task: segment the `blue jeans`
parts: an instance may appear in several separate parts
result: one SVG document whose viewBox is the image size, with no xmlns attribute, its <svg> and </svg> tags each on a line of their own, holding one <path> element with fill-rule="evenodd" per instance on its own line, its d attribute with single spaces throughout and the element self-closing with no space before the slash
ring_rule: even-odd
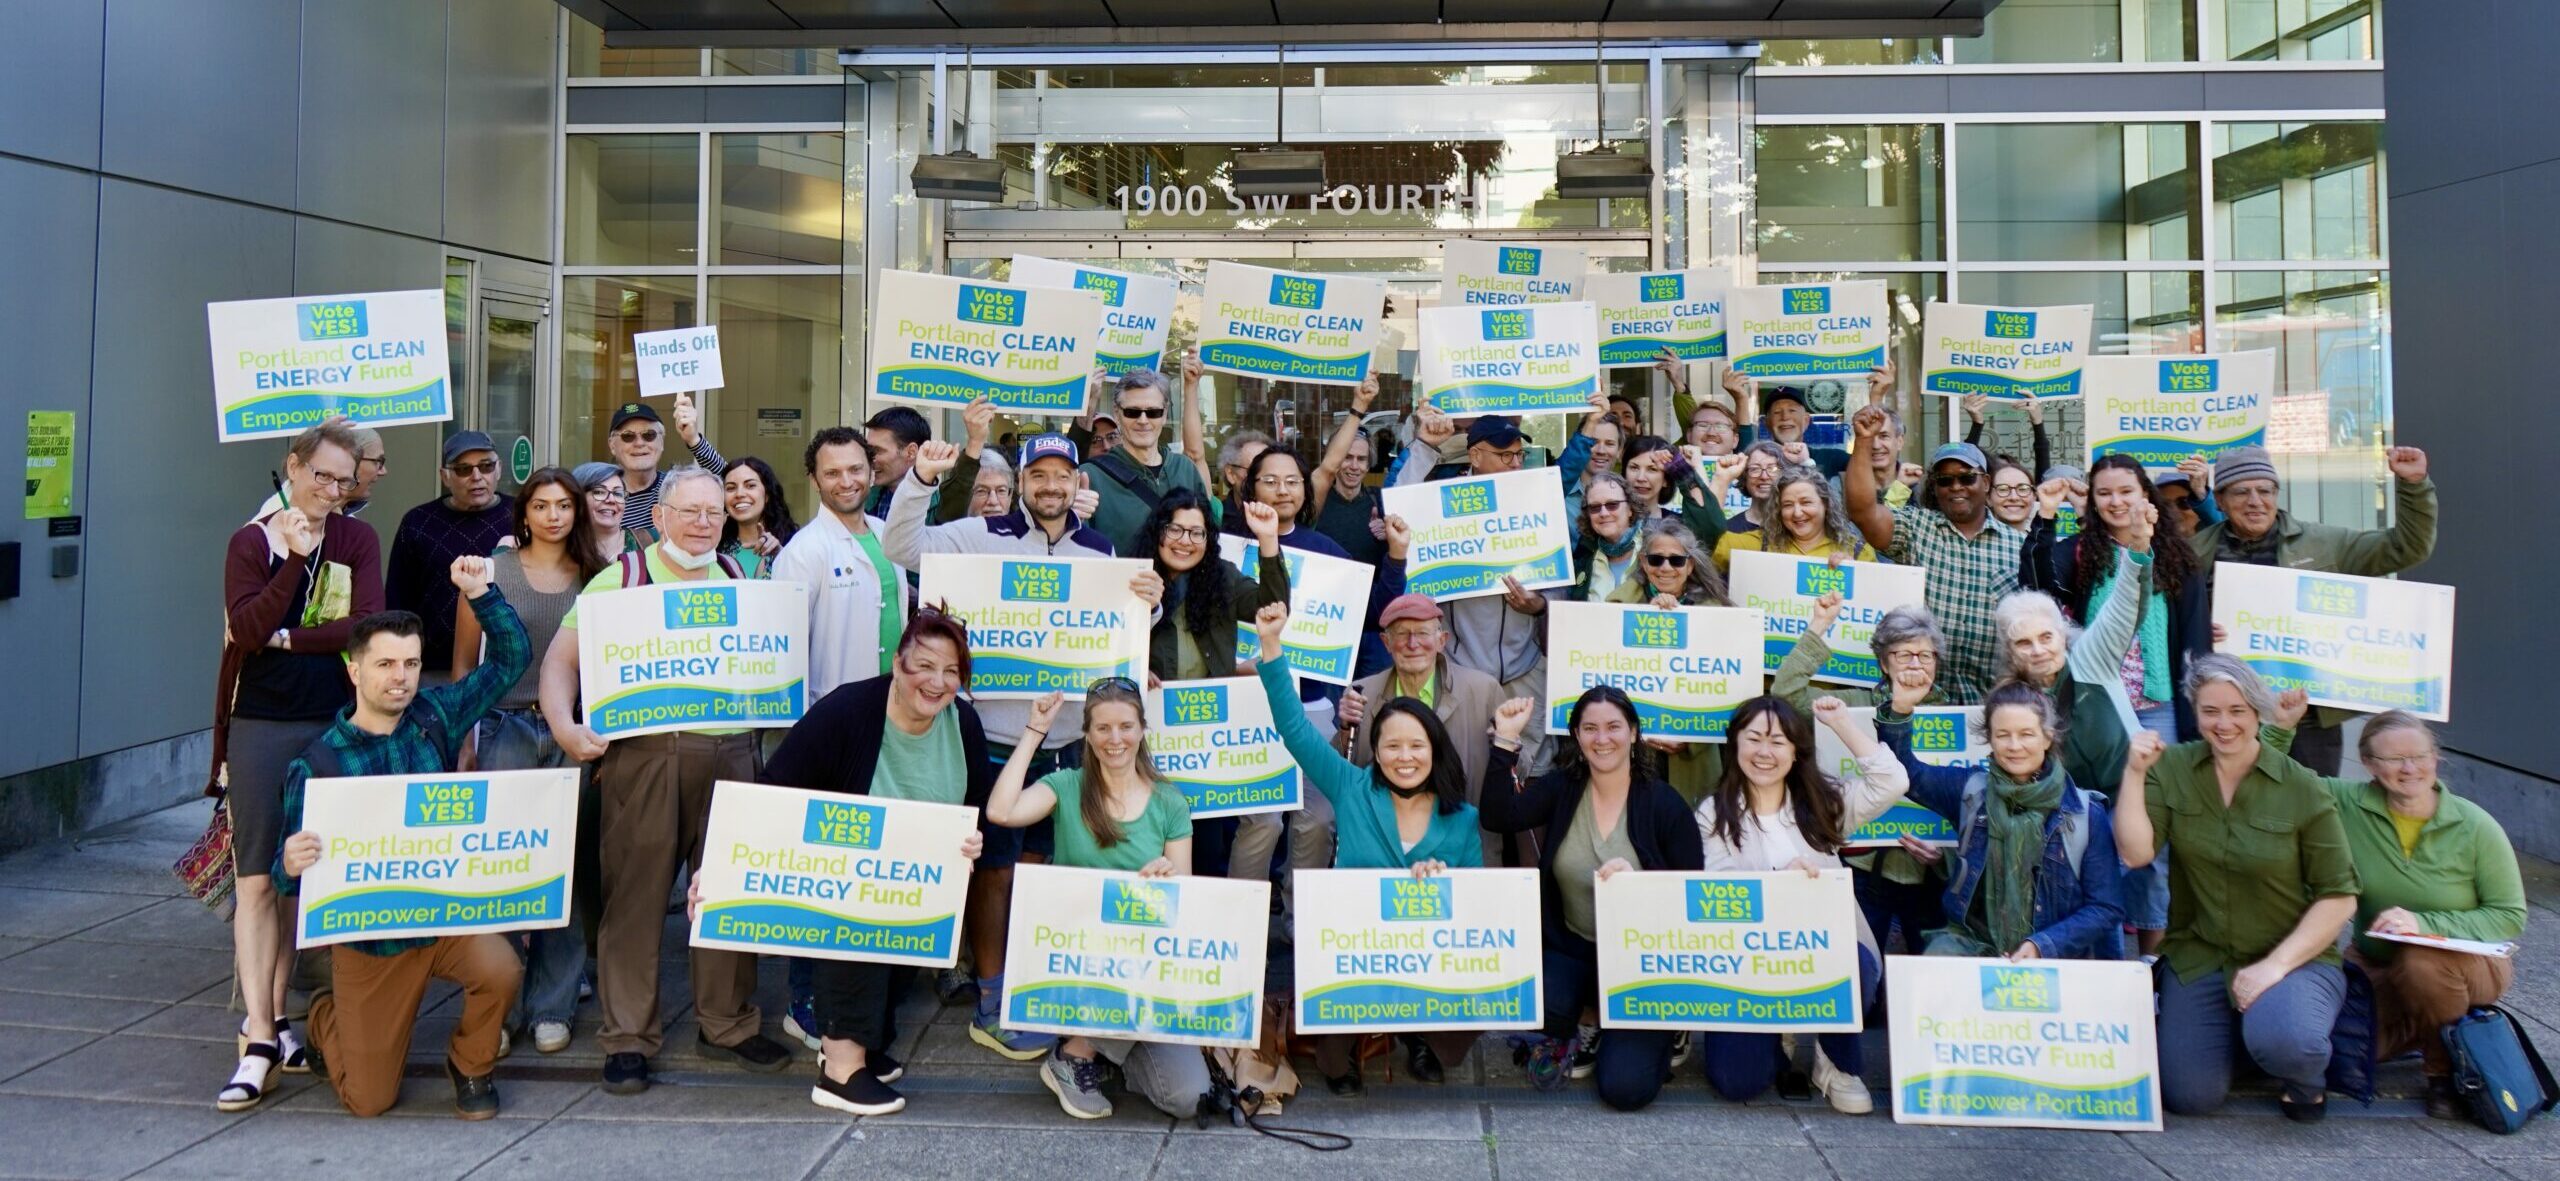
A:
<svg viewBox="0 0 2560 1181">
<path fill-rule="evenodd" d="M 526 1027 L 543 1022 L 571 1023 L 576 1005 L 578 985 L 587 965 L 586 927 L 589 920 L 573 888 L 569 923 L 565 926 L 527 932 L 524 976 L 515 1009 L 518 1026 Z M 549 769 L 573 765 L 555 741 L 537 709 L 495 710 L 475 726 L 478 768 L 485 771 Z M 581 815 L 579 860 L 590 860 L 593 840 L 592 826 Z M 591 785 L 582 782 L 582 796 Z"/>
<path fill-rule="evenodd" d="M 1708 1082 L 1721 1097 L 1734 1102 L 1747 1102 L 1771 1088 L 1783 1066 L 1780 1035 L 1771 1033 L 1707 1032 L 1700 1037 L 1700 1053 Z M 1854 1075 L 1863 1072 L 1863 1055 L 1858 1032 L 1823 1033 L 1816 1037 L 1822 1053 L 1840 1071 Z M 1862 947 L 1859 952 L 1859 981 L 1865 1007 L 1874 1006 L 1881 969 L 1875 955 Z"/>
<path fill-rule="evenodd" d="M 1639 1110 L 1655 1101 L 1668 1077 L 1671 1046 L 1676 1032 L 1668 1029 L 1605 1029 L 1592 1049 L 1596 1060 L 1594 1080 L 1599 1097 L 1612 1108 L 1623 1111 Z M 1600 1004 L 1596 961 L 1581 949 L 1559 947 L 1551 940 L 1543 955 L 1546 994 L 1545 1029 L 1549 1036 L 1561 1039 L 1574 1036 L 1582 1009 Z"/>
<path fill-rule="evenodd" d="M 2332 1051 L 2331 1033 L 2345 996 L 2345 980 L 2340 966 L 2316 962 L 2297 969 L 2260 995 L 2244 1014 L 2232 1006 L 2226 974 L 2212 971 L 2186 983 L 2164 963 L 2160 966 L 2160 1030 L 2176 1034 L 2160 1040 L 2161 1097 L 2168 1111 L 2186 1116 L 2215 1112 L 2228 1097 L 2238 1050 L 2244 1050 L 2261 1069 L 2282 1082 L 2288 1097 L 2303 1102 L 2323 1096 Z"/>
</svg>

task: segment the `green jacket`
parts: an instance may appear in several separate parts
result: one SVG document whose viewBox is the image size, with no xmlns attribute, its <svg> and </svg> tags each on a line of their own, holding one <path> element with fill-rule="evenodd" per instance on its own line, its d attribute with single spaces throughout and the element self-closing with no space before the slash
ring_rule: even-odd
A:
<svg viewBox="0 0 2560 1181">
<path fill-rule="evenodd" d="M 2285 568 L 2376 577 L 2397 573 L 2427 560 L 2436 543 L 2438 507 L 2436 488 L 2431 478 L 2414 484 L 2394 478 L 2396 517 L 2390 530 L 2359 530 L 2343 526 L 2302 522 L 2288 513 L 2279 514 L 2276 563 Z M 2200 529 L 2191 539 L 2199 560 L 2210 571 L 2230 525 L 2226 519 Z"/>
<path fill-rule="evenodd" d="M 2516 855 L 2499 822 L 2484 809 L 2438 783 L 2438 808 L 2419 833 L 2415 854 L 2403 854 L 2382 787 L 2370 782 L 2332 778 L 2324 780 L 2334 798 L 2361 887 L 2354 930 L 2364 932 L 2380 912 L 2397 907 L 2413 913 L 2427 933 L 2490 943 L 2520 938 L 2526 922 L 2526 899 Z M 2388 963 L 2403 945 L 2359 936 L 2357 946 L 2366 959 Z"/>
<path fill-rule="evenodd" d="M 1087 523 L 1110 540 L 1118 553 L 1131 557 L 1137 535 L 1154 502 L 1176 487 L 1188 488 L 1209 498 L 1197 467 L 1175 447 L 1160 449 L 1161 462 L 1152 469 L 1139 464 L 1123 446 L 1087 461 L 1079 468 L 1099 498 L 1098 506 Z"/>
</svg>

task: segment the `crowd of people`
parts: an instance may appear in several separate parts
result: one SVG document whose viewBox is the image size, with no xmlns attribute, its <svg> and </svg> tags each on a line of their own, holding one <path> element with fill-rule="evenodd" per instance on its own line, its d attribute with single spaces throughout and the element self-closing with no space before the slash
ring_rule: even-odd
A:
<svg viewBox="0 0 2560 1181">
<path fill-rule="evenodd" d="M 610 415 L 607 461 L 536 470 L 502 495 L 494 442 L 463 430 L 442 445 L 442 495 L 405 513 L 387 544 L 359 517 L 384 466 L 380 438 L 337 419 L 292 438 L 278 494 L 229 540 L 216 756 L 233 820 L 240 1060 L 217 1097 L 226 1112 L 258 1105 L 280 1071 L 325 1071 L 348 1111 L 371 1116 L 394 1103 L 426 981 L 452 979 L 465 997 L 445 1061 L 464 1118 L 496 1114 L 495 1064 L 517 1046 L 564 1050 L 591 989 L 607 1093 L 646 1091 L 663 1034 L 661 953 L 670 897 L 699 863 L 715 781 L 732 779 L 979 808 L 959 966 L 929 980 L 942 1004 L 974 1004 L 973 1042 L 1036 1070 L 1067 1116 L 1109 1116 L 1111 1083 L 1186 1118 L 1212 1084 L 1197 1048 L 1008 1029 L 1001 1010 L 1013 868 L 1021 862 L 1272 881 L 1284 940 L 1292 869 L 1534 868 L 1543 898 L 1544 1028 L 1507 1039 L 1534 1086 L 1588 1079 L 1611 1107 L 1642 1108 L 1693 1058 L 1716 1093 L 1749 1100 L 1793 1069 L 1778 1034 L 1600 1028 L 1595 883 L 1622 871 L 1853 872 L 1860 989 L 1873 1016 L 1887 953 L 2156 961 L 2165 1108 L 2214 1111 L 2247 1066 L 2278 1080 L 2288 1117 L 2321 1117 L 2333 1055 L 2420 1053 L 2431 1115 L 2458 1114 L 2439 1028 L 2510 986 L 2508 962 L 2373 938 L 2393 933 L 2513 940 L 2526 916 L 2515 855 L 2495 819 L 2442 784 L 2429 726 L 2397 711 L 2364 720 L 2358 779 L 2339 778 L 2344 715 L 2271 693 L 2246 664 L 2217 652 L 2209 602 L 2217 562 L 2381 576 L 2423 561 L 2434 543 L 2435 494 L 2422 451 L 2393 448 L 2394 523 L 2365 532 L 2295 519 L 2268 454 L 2246 446 L 2159 478 L 2125 456 L 2054 466 L 2033 401 L 2033 467 L 1983 449 L 1981 431 L 1908 460 L 1902 394 L 1890 366 L 1872 373 L 1842 449 L 1811 446 L 1805 394 L 1728 375 L 1706 398 L 1665 358 L 1678 424 L 1655 434 L 1634 401 L 1597 394 L 1555 458 L 1571 516 L 1571 583 L 1440 602 L 1405 589 L 1408 523 L 1384 510 L 1378 489 L 1520 470 L 1529 444 L 1517 419 L 1414 410 L 1389 437 L 1371 422 L 1374 378 L 1312 457 L 1254 430 L 1209 440 L 1196 358 L 1175 367 L 1095 380 L 1091 418 L 1001 444 L 992 404 L 958 410 L 956 438 L 907 406 L 813 434 L 795 476 L 715 449 L 685 394 L 668 406 L 689 461 L 665 468 L 667 424 L 648 401 Z M 301 820 L 311 777 L 583 767 L 571 922 L 549 931 L 334 945 L 303 1031 L 284 1019 L 296 953 L 287 901 L 326 846 Z M 1143 683 L 1102 679 L 1081 700 L 973 701 L 966 623 L 915 593 L 927 554 L 1139 558 L 1130 589 L 1151 611 L 1148 683 L 1228 676 L 1258 685 L 1309 791 L 1297 812 L 1198 821 L 1153 761 Z M 1556 736 L 1544 725 L 1550 605 L 1576 601 L 1680 607 L 1731 605 L 1725 573 L 1740 550 L 1920 567 L 1926 598 L 1876 622 L 1873 686 L 1816 686 L 1841 600 L 1827 595 L 1761 694 L 1735 708 L 1724 743 L 1665 742 L 1616 687 L 1583 692 Z M 785 731 L 718 728 L 605 740 L 581 716 L 577 606 L 583 594 L 652 584 L 766 578 L 809 589 L 807 713 Z M 799 1041 L 818 1057 L 812 1102 L 856 1115 L 900 1111 L 897 1017 L 915 968 L 794 959 L 778 1040 L 756 1005 L 756 956 L 693 948 L 689 999 L 701 1054 L 754 1072 L 787 1070 Z M 1293 677 L 1282 655 L 1292 549 L 1373 566 L 1356 677 L 1344 688 Z M 1843 1113 L 1872 1109 L 1856 1033 L 1805 1038 L 1810 1088 Z M 1914 754 L 1914 716 L 1944 706 L 1978 707 L 1984 766 L 1951 769 Z M 1956 843 L 1855 850 L 1848 835 L 1905 799 L 1945 818 Z M 1357 1095 L 1380 1039 L 1321 1037 L 1311 1065 L 1334 1094 Z M 1453 1030 L 1398 1037 L 1411 1077 L 1435 1083 L 1481 1044 Z M 2372 1046 L 2351 1046 L 2352 977 L 2370 984 Z M 1822 766 L 1817 725 L 1849 752 L 1845 778 Z"/>
</svg>

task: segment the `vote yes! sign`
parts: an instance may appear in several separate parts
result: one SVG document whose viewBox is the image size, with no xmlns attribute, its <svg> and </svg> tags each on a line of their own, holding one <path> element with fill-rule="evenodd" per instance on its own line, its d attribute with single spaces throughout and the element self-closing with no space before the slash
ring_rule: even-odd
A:
<svg viewBox="0 0 2560 1181">
<path fill-rule="evenodd" d="M 303 828 L 322 838 L 323 856 L 300 877 L 297 939 L 302 948 L 368 940 L 473 934 L 566 926 L 568 915 L 568 875 L 574 859 L 578 771 L 568 768 L 459 775 L 382 776 L 311 779 L 305 786 Z"/>
<path fill-rule="evenodd" d="M 680 730 L 790 726 L 804 713 L 809 593 L 799 582 L 712 580 L 660 583 L 581 595 L 567 625 L 577 629 L 582 697 L 589 727 L 607 739 Z"/>
<path fill-rule="evenodd" d="M 1831 869 L 1814 878 L 1795 871 L 1758 874 L 1626 871 L 1595 884 L 1602 1025 L 1607 1028 L 1654 1028 L 1768 1032 L 1853 1032 L 1863 1028 L 1856 910 L 1847 869 Z"/>
</svg>

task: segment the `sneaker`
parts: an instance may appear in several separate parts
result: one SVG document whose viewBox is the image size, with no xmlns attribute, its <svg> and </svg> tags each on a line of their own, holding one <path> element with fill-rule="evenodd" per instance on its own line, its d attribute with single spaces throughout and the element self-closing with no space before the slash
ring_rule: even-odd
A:
<svg viewBox="0 0 2560 1181">
<path fill-rule="evenodd" d="M 1543 1037 L 1528 1052 L 1522 1064 L 1532 1086 L 1541 1093 L 1561 1090 L 1570 1080 L 1570 1063 L 1580 1039 L 1564 1040 Z"/>
<path fill-rule="evenodd" d="M 789 1006 L 783 1025 L 786 1035 L 798 1040 L 812 1051 L 822 1050 L 822 1040 L 818 1031 L 819 1027 L 814 1014 L 814 998 L 795 998 Z"/>
<path fill-rule="evenodd" d="M 1579 1024 L 1569 1067 L 1569 1077 L 1576 1081 L 1590 1078 L 1596 1072 L 1596 1047 L 1600 1034 L 1599 1027 L 1589 1024 Z"/>
<path fill-rule="evenodd" d="M 810 1094 L 811 1101 L 818 1106 L 859 1116 L 874 1116 L 891 1114 L 902 1110 L 906 1104 L 905 1098 L 867 1067 L 857 1071 L 842 1084 L 830 1078 L 821 1062 L 818 1080 Z"/>
<path fill-rule="evenodd" d="M 775 1073 L 786 1069 L 791 1061 L 790 1050 L 758 1032 L 731 1046 L 719 1046 L 697 1037 L 697 1048 L 705 1058 L 733 1062 L 752 1073 Z"/>
<path fill-rule="evenodd" d="M 553 1054 L 563 1051 L 571 1044 L 572 1030 L 568 1022 L 547 1020 L 536 1022 L 532 1031 L 535 1047 L 540 1054 Z"/>
<path fill-rule="evenodd" d="M 1818 1048 L 1814 1055 L 1812 1077 L 1814 1090 L 1820 1093 L 1834 1110 L 1845 1114 L 1860 1115 L 1872 1112 L 1874 1108 L 1873 1096 L 1862 1078 L 1836 1068 Z"/>
<path fill-rule="evenodd" d="M 1092 1059 L 1071 1058 L 1059 1050 L 1049 1054 L 1040 1071 L 1041 1081 L 1057 1098 L 1062 1109 L 1072 1117 L 1087 1120 L 1107 1118 L 1113 1114 L 1112 1104 L 1100 1091 L 1100 1071 Z"/>
<path fill-rule="evenodd" d="M 509 1029 L 502 1025 L 499 1031 L 499 1039 L 497 1057 L 503 1059 L 511 1055 L 513 1047 L 513 1038 Z"/>
<path fill-rule="evenodd" d="M 1687 1065 L 1692 1057 L 1692 1032 L 1687 1030 L 1680 1030 L 1676 1032 L 1671 1047 L 1669 1064 L 1671 1069 L 1677 1070 Z"/>
<path fill-rule="evenodd" d="M 970 1027 L 971 1040 L 1013 1061 L 1031 1061 L 1050 1053 L 1058 1045 L 1058 1038 L 1051 1034 L 1015 1031 L 1002 1028 L 1000 1013 L 982 986 L 977 1011 Z"/>
<path fill-rule="evenodd" d="M 975 1002 L 979 994 L 979 987 L 976 978 L 968 970 L 957 967 L 939 969 L 935 974 L 933 984 L 935 995 L 941 1004 L 947 1006 Z"/>
<path fill-rule="evenodd" d="M 866 1069 L 884 1083 L 895 1083 L 903 1077 L 904 1069 L 903 1063 L 884 1051 L 874 1051 L 866 1054 Z"/>
<path fill-rule="evenodd" d="M 608 1094 L 625 1095 L 637 1095 L 649 1089 L 651 1081 L 649 1063 L 644 1055 L 634 1052 L 609 1053 L 602 1069 L 601 1089 Z"/>
<path fill-rule="evenodd" d="M 2287 1120 L 2299 1123 L 2318 1123 L 2325 1120 L 2326 1112 L 2325 1096 L 2317 1100 L 2297 1100 L 2289 1095 L 2279 1095 L 2279 1104 L 2281 1112 Z"/>
<path fill-rule="evenodd" d="M 496 1089 L 494 1072 L 476 1078 L 463 1075 L 448 1059 L 447 1074 L 455 1089 L 455 1106 L 457 1114 L 462 1120 L 477 1121 L 491 1119 L 497 1115 L 500 1107 Z"/>
</svg>

